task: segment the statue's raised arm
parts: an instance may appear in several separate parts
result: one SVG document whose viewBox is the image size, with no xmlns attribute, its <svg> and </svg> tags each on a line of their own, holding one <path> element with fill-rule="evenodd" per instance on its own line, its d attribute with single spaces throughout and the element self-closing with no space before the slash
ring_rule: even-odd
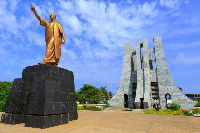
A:
<svg viewBox="0 0 200 133">
<path fill-rule="evenodd" d="M 34 13 L 36 17 L 40 22 L 41 20 L 41 18 L 36 11 L 34 6 L 31 5 L 31 9 Z"/>
</svg>

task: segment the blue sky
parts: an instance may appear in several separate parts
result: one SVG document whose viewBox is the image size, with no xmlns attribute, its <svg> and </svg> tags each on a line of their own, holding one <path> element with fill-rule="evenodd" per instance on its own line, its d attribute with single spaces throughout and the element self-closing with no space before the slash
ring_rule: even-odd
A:
<svg viewBox="0 0 200 133">
<path fill-rule="evenodd" d="M 112 82 L 112 92 L 115 93 L 119 85 L 122 71 L 123 53 L 123 49 L 124 43 L 130 42 L 135 50 L 135 40 L 141 40 L 147 37 L 149 48 L 153 48 L 153 37 L 161 36 L 165 54 L 169 69 L 173 78 L 178 86 L 183 88 L 183 93 L 200 93 L 200 30 L 200 2 L 196 0 L 157 0 L 153 1 L 135 0 L 136 1 L 126 0 L 120 1 L 116 0 L 100 1 L 94 0 L 88 1 L 80 0 L 68 1 L 60 0 L 38 1 L 34 0 L 30 1 L 24 0 L 0 0 L 0 72 L 0 81 L 11 81 L 15 78 L 21 78 L 23 69 L 27 66 L 32 66 L 42 61 L 45 55 L 46 48 L 45 39 L 45 27 L 41 26 L 31 9 L 30 3 L 34 6 L 39 15 L 44 19 L 50 21 L 49 16 L 53 11 L 57 16 L 56 20 L 60 22 L 64 30 L 66 37 L 66 43 L 61 48 L 62 59 L 60 61 L 58 66 L 74 72 L 75 80 L 75 89 L 78 90 L 85 84 L 90 84 L 98 88 L 105 86 L 105 81 L 107 81 L 107 89 L 110 90 L 110 82 Z"/>
</svg>

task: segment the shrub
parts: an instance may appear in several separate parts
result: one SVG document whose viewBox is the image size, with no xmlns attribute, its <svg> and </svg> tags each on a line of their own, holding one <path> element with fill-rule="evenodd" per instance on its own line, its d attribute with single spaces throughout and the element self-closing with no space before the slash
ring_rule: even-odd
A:
<svg viewBox="0 0 200 133">
<path fill-rule="evenodd" d="M 177 111 L 168 109 L 164 110 L 160 110 L 156 111 L 155 109 L 150 109 L 146 111 L 145 110 L 145 114 L 155 114 L 168 115 L 184 115 L 184 113 L 180 110 L 175 110 Z"/>
<path fill-rule="evenodd" d="M 159 111 L 157 111 L 154 109 L 148 109 L 150 110 L 146 110 L 145 113 L 146 114 L 158 114 Z"/>
<path fill-rule="evenodd" d="M 194 106 L 196 107 L 200 107 L 200 102 L 199 102 Z"/>
<path fill-rule="evenodd" d="M 84 109 L 88 110 L 95 111 L 102 111 L 102 109 L 95 106 L 88 106 Z"/>
<path fill-rule="evenodd" d="M 188 113 L 190 112 L 187 110 L 181 110 L 184 114 L 184 115 L 188 116 L 192 116 L 192 113 Z"/>
<path fill-rule="evenodd" d="M 169 109 L 167 109 L 164 111 L 166 115 L 172 115 L 174 111 Z"/>
<path fill-rule="evenodd" d="M 82 106 L 77 106 L 77 110 L 84 110 L 84 107 Z"/>
<path fill-rule="evenodd" d="M 169 107 L 169 109 L 176 111 L 176 110 L 180 110 L 181 105 L 177 103 L 171 103 Z"/>
<path fill-rule="evenodd" d="M 0 101 L 0 112 L 2 112 L 2 108 L 5 106 L 6 102 L 7 101 Z"/>
<path fill-rule="evenodd" d="M 173 112 L 173 115 L 184 115 L 184 114 L 181 110 L 177 110 Z"/>
<path fill-rule="evenodd" d="M 195 114 L 200 114 L 200 109 L 196 109 L 192 110 L 192 113 Z"/>
</svg>

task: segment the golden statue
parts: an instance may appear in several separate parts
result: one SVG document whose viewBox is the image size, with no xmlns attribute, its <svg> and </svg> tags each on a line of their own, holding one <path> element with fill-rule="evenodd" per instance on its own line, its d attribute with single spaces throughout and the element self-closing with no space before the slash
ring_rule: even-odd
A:
<svg viewBox="0 0 200 133">
<path fill-rule="evenodd" d="M 31 9 L 34 13 L 36 17 L 40 22 L 40 25 L 45 26 L 45 34 L 46 48 L 46 52 L 45 57 L 43 61 L 37 64 L 50 64 L 56 66 L 57 66 L 59 61 L 61 58 L 61 43 L 64 44 L 65 42 L 65 35 L 62 27 L 60 23 L 61 22 L 55 21 L 56 17 L 57 16 L 53 13 L 50 14 L 50 18 L 51 22 L 45 20 L 40 17 L 37 13 L 34 6 L 31 5 Z"/>
</svg>

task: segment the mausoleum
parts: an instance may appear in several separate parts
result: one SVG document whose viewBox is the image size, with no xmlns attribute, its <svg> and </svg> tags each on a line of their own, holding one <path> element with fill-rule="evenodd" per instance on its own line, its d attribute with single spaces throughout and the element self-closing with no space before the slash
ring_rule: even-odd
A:
<svg viewBox="0 0 200 133">
<path fill-rule="evenodd" d="M 162 109 L 167 109 L 167 100 L 166 96 L 169 95 L 171 96 L 173 102 L 181 104 L 181 109 L 189 109 L 193 108 L 196 103 L 183 94 L 181 90 L 177 87 L 170 73 L 166 60 L 162 44 L 161 37 L 156 37 L 153 39 L 154 47 L 151 49 L 148 48 L 148 42 L 144 38 L 142 44 L 138 39 L 136 42 L 136 50 L 133 49 L 130 43 L 124 44 L 124 48 L 123 65 L 121 79 L 119 87 L 116 93 L 108 103 L 112 106 L 134 108 L 153 108 L 153 105 L 156 103 L 160 105 Z M 153 64 L 155 64 L 154 66 L 153 68 Z"/>
</svg>

